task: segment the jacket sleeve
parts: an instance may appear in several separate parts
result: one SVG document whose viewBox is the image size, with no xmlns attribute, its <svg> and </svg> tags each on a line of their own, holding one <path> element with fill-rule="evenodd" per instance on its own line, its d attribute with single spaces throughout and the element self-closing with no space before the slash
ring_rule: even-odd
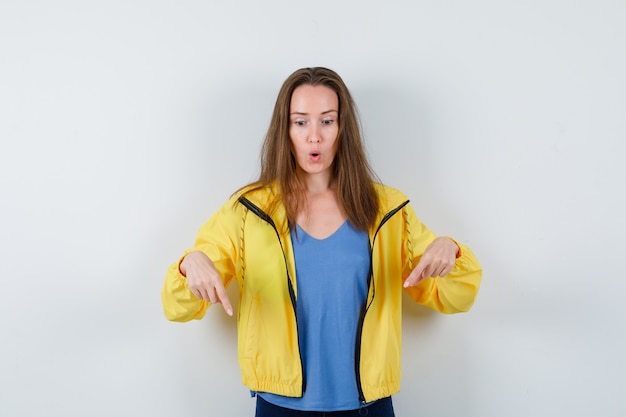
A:
<svg viewBox="0 0 626 417">
<path fill-rule="evenodd" d="M 185 256 L 192 251 L 201 251 L 211 259 L 221 277 L 225 287 L 230 283 L 235 276 L 239 262 L 241 228 L 244 214 L 241 206 L 236 201 L 235 196 L 225 204 L 199 229 L 194 247 L 185 251 L 182 257 L 170 266 L 166 274 L 165 281 L 161 294 L 164 313 L 167 319 L 173 321 L 184 322 L 194 319 L 201 319 L 211 303 L 197 298 L 188 288 L 186 277 L 181 274 L 179 267 Z"/>
<path fill-rule="evenodd" d="M 429 278 L 423 280 L 416 286 L 405 289 L 416 302 L 443 313 L 449 314 L 468 311 L 473 304 L 478 292 L 482 276 L 482 269 L 476 257 L 468 247 L 455 241 L 459 247 L 459 253 L 452 271 L 443 277 Z M 406 223 L 409 235 L 406 245 L 407 255 L 407 275 L 419 262 L 427 247 L 437 236 L 421 223 L 411 206 L 407 205 L 405 209 Z"/>
</svg>

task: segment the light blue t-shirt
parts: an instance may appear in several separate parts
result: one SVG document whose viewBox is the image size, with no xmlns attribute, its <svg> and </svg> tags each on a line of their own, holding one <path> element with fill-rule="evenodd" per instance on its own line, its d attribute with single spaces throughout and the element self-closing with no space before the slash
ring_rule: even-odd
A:
<svg viewBox="0 0 626 417">
<path fill-rule="evenodd" d="M 303 397 L 295 398 L 266 393 L 258 393 L 265 400 L 279 406 L 299 410 L 322 411 L 334 411 L 356 409 L 360 408 L 355 369 L 355 352 L 357 328 L 361 309 L 367 298 L 367 280 L 370 263 L 368 233 L 357 230 L 347 220 L 334 234 L 324 239 L 315 239 L 297 225 L 297 233 L 291 232 L 295 258 L 297 282 L 297 313 L 299 341 L 303 362 L 306 385 Z"/>
</svg>

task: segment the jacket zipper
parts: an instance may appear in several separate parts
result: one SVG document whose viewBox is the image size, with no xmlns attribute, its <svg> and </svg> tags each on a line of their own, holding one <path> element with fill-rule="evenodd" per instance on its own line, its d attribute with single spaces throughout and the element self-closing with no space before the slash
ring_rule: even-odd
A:
<svg viewBox="0 0 626 417">
<path fill-rule="evenodd" d="M 289 294 L 296 322 L 296 334 L 298 342 L 298 350 L 300 361 L 302 380 L 302 393 L 304 394 L 306 386 L 306 382 L 304 374 L 304 366 L 301 354 L 301 350 L 299 344 L 298 325 L 297 321 L 298 321 L 296 305 L 297 302 L 291 278 L 289 272 L 286 256 L 281 238 L 277 228 L 272 218 L 260 208 L 245 197 L 240 197 L 239 202 L 256 215 L 271 226 L 274 230 L 281 248 L 281 250 L 285 264 Z"/>
<path fill-rule="evenodd" d="M 374 293 L 372 297 L 372 301 L 363 306 L 360 313 L 357 330 L 357 335 L 355 349 L 355 371 L 357 387 L 360 401 L 363 406 L 366 402 L 362 387 L 360 367 L 361 353 L 362 333 L 365 316 L 375 296 L 375 288 L 373 288 Z M 369 293 L 369 288 L 373 281 L 373 262 L 372 258 L 373 250 L 373 245 L 379 231 L 384 224 L 394 215 L 410 202 L 406 200 L 398 206 L 390 211 L 384 216 L 373 234 L 371 242 L 369 246 L 370 258 L 370 263 L 367 286 Z"/>
</svg>

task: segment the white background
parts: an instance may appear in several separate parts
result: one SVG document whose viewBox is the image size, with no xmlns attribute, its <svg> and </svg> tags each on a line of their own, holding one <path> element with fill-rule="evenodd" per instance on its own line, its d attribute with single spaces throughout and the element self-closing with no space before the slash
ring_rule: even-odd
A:
<svg viewBox="0 0 626 417">
<path fill-rule="evenodd" d="M 236 189 L 258 175 L 258 153 L 280 84 L 295 68 L 324 65 L 340 72 L 359 104 L 369 155 L 381 180 L 408 193 L 419 216 L 435 233 L 452 235 L 473 249 L 484 267 L 484 281 L 474 309 L 465 315 L 443 316 L 405 302 L 402 392 L 394 397 L 397 416 L 523 416 L 626 416 L 625 254 L 626 4 L 620 0 L 434 1 L 136 1 L 0 1 L 0 329 L 0 417 L 43 416 L 253 416 L 254 402 L 239 379 L 234 320 L 215 307 L 200 321 L 184 324 L 166 322 L 161 309 L 160 292 L 166 269 L 193 242 L 197 229 Z"/>
</svg>

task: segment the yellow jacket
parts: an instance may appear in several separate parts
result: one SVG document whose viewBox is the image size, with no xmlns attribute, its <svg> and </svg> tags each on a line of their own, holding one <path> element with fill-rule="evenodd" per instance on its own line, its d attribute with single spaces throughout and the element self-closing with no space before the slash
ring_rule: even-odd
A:
<svg viewBox="0 0 626 417">
<path fill-rule="evenodd" d="M 301 396 L 305 387 L 303 377 L 296 322 L 297 283 L 292 245 L 283 207 L 279 206 L 270 217 L 264 210 L 273 192 L 269 189 L 262 189 L 233 197 L 200 228 L 194 247 L 184 253 L 200 250 L 212 260 L 226 285 L 236 278 L 240 289 L 238 316 L 238 355 L 243 383 L 253 391 L 269 392 L 287 396 Z M 368 279 L 369 292 L 366 305 L 361 314 L 355 349 L 357 384 L 362 401 L 371 401 L 389 396 L 399 391 L 401 375 L 401 309 L 403 282 L 436 236 L 419 221 L 404 194 L 392 188 L 376 185 L 381 204 L 381 212 L 373 229 L 369 231 L 372 273 Z M 460 254 L 452 271 L 443 278 L 429 278 L 406 290 L 415 301 L 443 313 L 466 312 L 474 302 L 482 275 L 481 267 L 469 248 L 459 244 Z M 164 313 L 168 320 L 183 322 L 203 317 L 210 303 L 196 298 L 188 288 L 186 280 L 178 271 L 182 258 L 168 269 L 162 294 Z"/>
</svg>

